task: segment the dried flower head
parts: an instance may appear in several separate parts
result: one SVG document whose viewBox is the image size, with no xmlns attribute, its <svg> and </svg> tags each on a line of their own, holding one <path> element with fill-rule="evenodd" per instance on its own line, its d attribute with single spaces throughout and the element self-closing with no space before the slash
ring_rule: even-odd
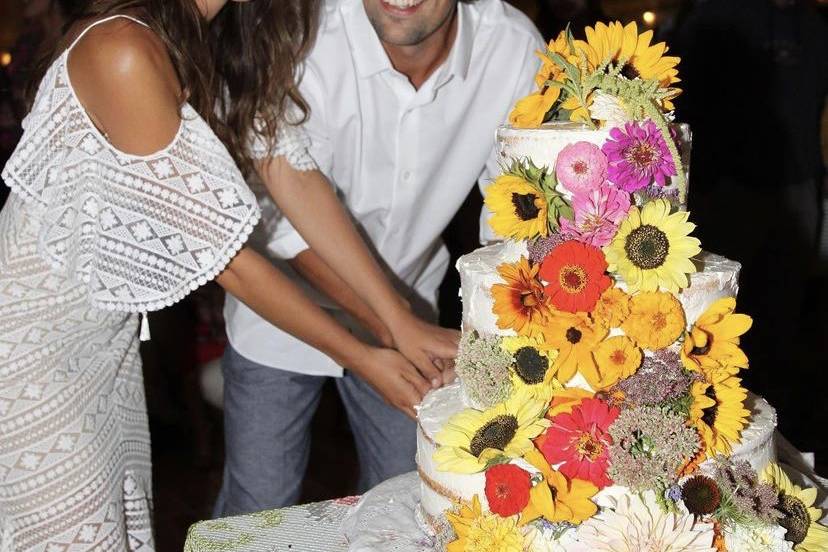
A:
<svg viewBox="0 0 828 552">
<path fill-rule="evenodd" d="M 456 372 L 467 396 L 475 407 L 482 408 L 489 407 L 506 400 L 511 392 L 512 388 L 509 369 L 513 361 L 512 355 L 503 349 L 498 337 L 482 337 L 476 332 L 469 332 L 464 334 L 460 342 L 458 354 L 455 365 Z"/>
<path fill-rule="evenodd" d="M 646 357 L 638 371 L 632 376 L 618 384 L 618 389 L 624 393 L 627 402 L 636 405 L 657 405 L 681 397 L 687 393 L 693 380 L 693 376 L 686 372 L 682 367 L 678 354 L 667 350 L 663 350 L 650 357 Z"/>
<path fill-rule="evenodd" d="M 550 233 L 549 235 L 532 240 L 527 243 L 527 248 L 530 261 L 535 264 L 540 264 L 554 248 L 571 239 L 569 235 L 558 233 Z"/>
<path fill-rule="evenodd" d="M 747 520 L 756 519 L 768 523 L 776 523 L 779 514 L 775 509 L 778 503 L 778 494 L 772 485 L 761 482 L 758 475 L 747 461 L 732 462 L 722 457 L 718 457 L 714 477 L 722 493 L 722 503 L 717 516 L 723 520 Z"/>
</svg>

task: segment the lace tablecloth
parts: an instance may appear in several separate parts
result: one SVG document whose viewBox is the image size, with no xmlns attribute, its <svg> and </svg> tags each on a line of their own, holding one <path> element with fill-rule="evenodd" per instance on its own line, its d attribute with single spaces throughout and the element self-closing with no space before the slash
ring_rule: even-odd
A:
<svg viewBox="0 0 828 552">
<path fill-rule="evenodd" d="M 184 547 L 185 552 L 345 552 L 349 549 L 342 530 L 342 521 L 357 501 L 357 496 L 308 504 L 277 510 L 264 511 L 252 514 L 199 522 L 190 527 Z"/>
</svg>

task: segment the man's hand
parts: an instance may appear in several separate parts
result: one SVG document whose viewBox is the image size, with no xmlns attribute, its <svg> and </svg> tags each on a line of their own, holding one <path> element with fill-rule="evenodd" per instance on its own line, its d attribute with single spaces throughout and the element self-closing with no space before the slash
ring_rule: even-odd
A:
<svg viewBox="0 0 828 552">
<path fill-rule="evenodd" d="M 445 362 L 453 360 L 456 356 L 461 333 L 456 330 L 444 328 L 424 322 L 407 310 L 401 310 L 401 314 L 389 328 L 392 334 L 395 348 L 403 354 L 431 384 L 432 388 L 438 388 L 450 381 L 445 380 L 442 368 L 446 366 Z M 453 369 L 451 374 L 446 375 L 449 380 L 453 380 Z"/>
<path fill-rule="evenodd" d="M 352 369 L 369 383 L 388 403 L 397 408 L 412 418 L 416 419 L 416 412 L 414 407 L 420 403 L 423 397 L 430 389 L 430 385 L 421 375 L 415 367 L 398 352 L 390 349 L 370 348 L 363 362 Z"/>
</svg>

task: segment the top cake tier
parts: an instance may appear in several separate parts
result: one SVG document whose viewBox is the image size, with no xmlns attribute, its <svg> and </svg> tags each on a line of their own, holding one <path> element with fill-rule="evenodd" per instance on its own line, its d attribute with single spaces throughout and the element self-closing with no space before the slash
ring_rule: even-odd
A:
<svg viewBox="0 0 828 552">
<path fill-rule="evenodd" d="M 565 121 L 546 122 L 538 128 L 517 128 L 507 125 L 499 128 L 496 135 L 499 161 L 503 166 L 508 166 L 515 160 L 529 159 L 538 167 L 546 167 L 554 171 L 559 160 L 559 154 L 567 147 L 584 141 L 601 148 L 611 139 L 612 127 L 608 125 L 599 129 L 592 129 L 583 124 Z M 664 187 L 652 185 L 639 191 L 635 202 L 640 205 L 645 198 L 664 197 L 680 210 L 686 210 L 689 177 L 692 136 L 688 124 L 674 124 L 670 127 L 680 155 L 684 178 L 668 177 L 668 182 Z M 572 193 L 559 183 L 556 189 L 569 199 Z M 620 124 L 618 128 L 624 130 L 624 125 Z"/>
</svg>

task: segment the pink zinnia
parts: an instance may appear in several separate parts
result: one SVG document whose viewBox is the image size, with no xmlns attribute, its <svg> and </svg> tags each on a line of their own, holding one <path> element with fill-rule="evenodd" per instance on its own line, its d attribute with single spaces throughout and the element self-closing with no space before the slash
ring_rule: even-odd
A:
<svg viewBox="0 0 828 552">
<path fill-rule="evenodd" d="M 608 162 L 606 155 L 596 145 L 584 141 L 580 141 L 566 146 L 559 153 L 556 161 L 555 170 L 558 180 L 565 188 L 573 193 L 585 193 L 599 186 L 606 178 Z"/>
<path fill-rule="evenodd" d="M 666 186 L 668 177 L 677 175 L 671 154 L 661 133 L 653 121 L 648 120 L 642 123 L 631 122 L 626 123 L 623 129 L 615 127 L 610 132 L 610 137 L 604 144 L 602 149 L 609 161 L 607 179 L 628 192 L 634 192 L 654 182 L 660 186 Z"/>
<path fill-rule="evenodd" d="M 568 477 L 591 481 L 600 489 L 613 483 L 606 474 L 609 463 L 609 448 L 613 441 L 607 430 L 621 412 L 617 407 L 611 407 L 601 400 L 592 398 L 584 400 L 569 413 L 561 413 L 552 418 L 552 425 L 536 444 L 550 465 L 560 464 L 559 471 Z"/>
<path fill-rule="evenodd" d="M 571 236 L 581 242 L 589 244 L 599 248 L 608 244 L 614 237 L 622 220 L 627 216 L 631 203 L 629 193 L 605 183 L 585 194 L 574 194 L 572 202 L 575 215 L 574 221 L 561 217 L 560 221 L 561 233 Z"/>
</svg>

